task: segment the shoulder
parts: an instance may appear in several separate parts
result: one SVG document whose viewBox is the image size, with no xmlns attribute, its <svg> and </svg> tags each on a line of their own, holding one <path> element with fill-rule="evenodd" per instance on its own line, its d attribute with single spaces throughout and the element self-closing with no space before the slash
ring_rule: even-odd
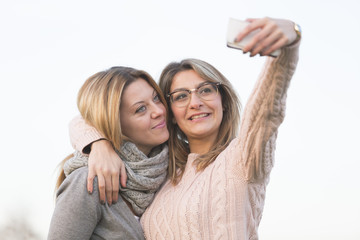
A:
<svg viewBox="0 0 360 240">
<path fill-rule="evenodd" d="M 58 199 L 61 195 L 65 195 L 68 196 L 72 198 L 86 198 L 87 200 L 97 204 L 99 201 L 97 178 L 94 179 L 94 190 L 92 194 L 89 194 L 87 190 L 87 184 L 88 168 L 87 166 L 76 169 L 68 175 L 60 186 L 57 192 L 57 197 Z"/>
<path fill-rule="evenodd" d="M 228 157 L 231 156 L 238 156 L 239 154 L 239 149 L 238 147 L 240 143 L 240 137 L 237 137 L 233 139 L 229 144 L 219 155 L 220 156 Z"/>
<path fill-rule="evenodd" d="M 71 172 L 64 180 L 59 189 L 71 186 L 74 187 L 79 187 L 86 186 L 87 181 L 88 169 L 87 167 L 81 167 Z"/>
<path fill-rule="evenodd" d="M 245 179 L 244 170 L 245 169 L 243 164 L 241 160 L 243 157 L 244 153 L 244 149 L 241 148 L 240 145 L 241 138 L 239 136 L 235 138 L 229 143 L 229 144 L 218 156 L 216 160 L 217 164 L 221 164 L 225 167 L 224 171 L 227 172 L 227 176 L 232 178 L 234 173 L 238 179 L 240 176 L 240 178 Z"/>
<path fill-rule="evenodd" d="M 63 182 L 57 192 L 56 203 L 51 222 L 51 225 L 49 233 L 50 239 L 55 239 L 54 236 L 63 236 L 59 239 L 89 239 L 94 230 L 101 219 L 103 215 L 102 205 L 101 205 L 97 194 L 89 194 L 86 187 L 87 177 L 87 167 L 81 167 L 81 168 L 74 170 Z"/>
<path fill-rule="evenodd" d="M 220 152 L 216 158 L 215 162 L 218 164 L 222 164 L 231 165 L 234 159 L 238 158 L 241 153 L 238 146 L 239 144 L 239 138 L 237 137 L 233 139 L 224 150 Z"/>
</svg>

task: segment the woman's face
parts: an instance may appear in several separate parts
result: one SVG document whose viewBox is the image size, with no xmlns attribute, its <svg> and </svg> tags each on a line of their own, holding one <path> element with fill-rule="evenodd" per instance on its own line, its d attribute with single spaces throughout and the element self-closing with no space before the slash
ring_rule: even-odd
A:
<svg viewBox="0 0 360 240">
<path fill-rule="evenodd" d="M 177 124 L 187 137 L 190 143 L 192 139 L 211 141 L 215 141 L 223 118 L 223 112 L 221 96 L 219 93 L 213 100 L 205 101 L 201 99 L 193 92 L 192 93 L 189 102 L 185 107 L 178 107 L 171 103 L 171 109 Z M 177 73 L 174 78 L 171 85 L 170 92 L 183 88 L 186 89 L 194 89 L 206 81 L 199 76 L 194 70 L 187 70 Z"/>
<path fill-rule="evenodd" d="M 123 134 L 129 138 L 141 151 L 147 155 L 149 154 L 152 148 L 161 144 L 168 140 L 169 136 L 166 124 L 166 110 L 157 93 L 144 79 L 140 78 L 128 85 L 122 95 L 120 110 L 120 116 L 121 126 Z"/>
</svg>

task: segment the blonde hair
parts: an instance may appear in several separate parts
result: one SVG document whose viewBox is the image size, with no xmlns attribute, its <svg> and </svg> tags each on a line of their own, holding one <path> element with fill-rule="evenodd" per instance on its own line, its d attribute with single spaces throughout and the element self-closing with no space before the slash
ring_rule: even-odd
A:
<svg viewBox="0 0 360 240">
<path fill-rule="evenodd" d="M 231 84 L 217 69 L 208 63 L 197 59 L 186 59 L 180 62 L 173 62 L 166 66 L 161 75 L 159 85 L 164 94 L 169 94 L 172 82 L 175 75 L 183 71 L 192 70 L 196 72 L 200 77 L 206 81 L 213 82 L 220 82 L 219 90 L 222 99 L 223 117 L 219 130 L 217 143 L 213 145 L 208 153 L 198 156 L 194 163 L 198 171 L 204 170 L 207 166 L 213 162 L 216 158 L 229 144 L 236 136 L 239 128 L 241 104 L 238 97 Z M 176 123 L 173 122 L 174 116 L 170 110 L 167 122 L 170 134 L 169 143 L 169 175 L 173 184 L 176 185 L 182 177 L 190 150 L 186 136 Z M 166 98 L 168 105 L 170 106 L 170 99 Z"/>
<path fill-rule="evenodd" d="M 139 79 L 145 80 L 157 93 L 161 102 L 164 104 L 166 111 L 167 107 L 166 101 L 159 87 L 153 79 L 147 72 L 127 67 L 112 67 L 110 69 L 96 73 L 87 79 L 79 91 L 77 101 L 78 108 L 84 120 L 90 125 L 96 128 L 106 139 L 110 141 L 114 148 L 119 151 L 123 140 L 126 138 L 122 132 L 120 121 L 120 107 L 122 94 L 131 83 Z M 56 186 L 57 190 L 65 178 L 63 170 L 63 164 L 73 155 L 70 155 L 59 164 L 60 172 Z"/>
</svg>

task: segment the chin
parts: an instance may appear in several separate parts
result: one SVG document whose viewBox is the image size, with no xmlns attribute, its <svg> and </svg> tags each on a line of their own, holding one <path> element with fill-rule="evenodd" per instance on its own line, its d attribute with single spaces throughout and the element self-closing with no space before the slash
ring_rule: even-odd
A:
<svg viewBox="0 0 360 240">
<path fill-rule="evenodd" d="M 168 135 L 164 135 L 162 136 L 157 138 L 157 142 L 158 144 L 156 145 L 160 145 L 164 143 L 169 139 L 169 135 L 167 134 Z"/>
</svg>

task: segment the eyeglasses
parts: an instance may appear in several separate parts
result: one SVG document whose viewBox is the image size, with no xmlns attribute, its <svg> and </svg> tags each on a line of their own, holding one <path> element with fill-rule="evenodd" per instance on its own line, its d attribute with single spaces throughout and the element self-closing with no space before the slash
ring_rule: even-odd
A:
<svg viewBox="0 0 360 240">
<path fill-rule="evenodd" d="M 205 82 L 198 87 L 194 89 L 178 89 L 166 95 L 170 98 L 172 104 L 173 104 L 177 107 L 184 107 L 188 104 L 190 100 L 190 96 L 192 92 L 195 92 L 196 96 L 203 100 L 207 101 L 215 99 L 218 93 L 218 89 L 221 84 L 220 82 L 215 83 L 209 82 Z"/>
</svg>

